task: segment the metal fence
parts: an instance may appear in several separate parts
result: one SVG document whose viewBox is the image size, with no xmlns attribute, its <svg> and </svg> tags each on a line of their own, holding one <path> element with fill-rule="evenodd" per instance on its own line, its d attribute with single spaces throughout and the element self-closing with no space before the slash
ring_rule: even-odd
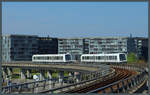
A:
<svg viewBox="0 0 150 95">
<path fill-rule="evenodd" d="M 141 65 L 134 66 L 136 65 L 122 65 L 120 66 L 116 65 L 111 66 L 113 67 L 127 69 L 131 70 L 135 70 L 139 72 L 140 73 L 135 76 L 130 77 L 126 79 L 121 80 L 105 86 L 94 90 L 88 92 L 88 94 L 91 93 L 97 93 L 101 91 L 103 92 L 101 93 L 106 93 L 106 89 L 109 88 L 111 89 L 109 93 L 114 93 L 127 92 L 133 88 L 137 87 L 137 86 L 143 82 L 146 78 L 146 72 L 147 72 L 145 68 L 140 66 Z M 117 89 L 113 89 L 114 84 L 115 85 L 117 85 Z M 118 85 L 121 84 L 121 86 Z M 125 83 L 126 81 L 126 85 Z"/>
</svg>

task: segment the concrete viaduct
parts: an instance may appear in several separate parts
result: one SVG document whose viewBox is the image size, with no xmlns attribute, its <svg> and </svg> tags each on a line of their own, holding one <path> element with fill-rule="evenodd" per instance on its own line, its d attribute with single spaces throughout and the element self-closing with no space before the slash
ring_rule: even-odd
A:
<svg viewBox="0 0 150 95">
<path fill-rule="evenodd" d="M 57 64 L 55 63 L 47 64 L 37 63 L 39 64 L 35 63 L 31 63 L 33 62 L 31 61 L 27 62 L 14 62 L 6 63 L 2 63 L 2 73 L 4 80 L 7 76 L 7 75 L 11 76 L 13 73 L 13 68 L 19 68 L 21 69 L 20 76 L 21 74 L 21 79 L 25 79 L 31 77 L 31 71 L 32 69 L 37 70 L 39 70 L 40 74 L 40 80 L 46 79 L 45 78 L 45 74 L 47 70 L 48 78 L 50 78 L 51 80 L 52 76 L 52 71 L 55 70 L 59 71 L 59 79 L 62 80 L 63 80 L 64 75 L 64 71 L 66 71 L 70 72 L 70 75 L 75 76 L 78 82 L 80 78 L 81 73 L 82 75 L 86 74 L 93 73 L 100 70 L 100 68 L 99 67 L 95 67 L 91 65 L 90 66 L 81 64 L 77 64 L 71 63 L 70 64 L 62 63 Z"/>
</svg>

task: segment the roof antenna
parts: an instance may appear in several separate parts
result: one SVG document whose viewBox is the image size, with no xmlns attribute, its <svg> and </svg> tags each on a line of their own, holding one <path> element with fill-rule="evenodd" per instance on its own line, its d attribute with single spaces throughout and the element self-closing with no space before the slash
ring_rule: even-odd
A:
<svg viewBox="0 0 150 95">
<path fill-rule="evenodd" d="M 130 38 L 132 38 L 132 34 L 130 32 Z"/>
</svg>

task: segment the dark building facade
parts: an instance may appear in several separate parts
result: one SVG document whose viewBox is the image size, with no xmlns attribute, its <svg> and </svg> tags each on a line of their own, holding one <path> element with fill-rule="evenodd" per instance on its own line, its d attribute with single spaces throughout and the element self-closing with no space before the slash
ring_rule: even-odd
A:
<svg viewBox="0 0 150 95">
<path fill-rule="evenodd" d="M 137 45 L 136 47 L 137 44 L 135 42 L 135 38 L 129 37 L 127 40 L 127 53 L 135 53 L 136 55 L 137 51 Z"/>
<path fill-rule="evenodd" d="M 148 38 L 140 37 L 129 37 L 128 40 L 127 49 L 128 47 L 128 53 L 135 53 L 137 55 L 138 59 L 143 59 L 147 61 L 148 61 Z"/>
<path fill-rule="evenodd" d="M 45 37 L 38 37 L 38 54 L 57 54 L 58 52 L 58 39 L 57 38 Z"/>
<path fill-rule="evenodd" d="M 4 35 L 2 38 L 2 60 L 3 62 L 18 61 L 28 61 L 32 60 L 32 56 L 33 54 L 37 54 L 38 52 L 37 37 L 36 35 Z"/>
<path fill-rule="evenodd" d="M 140 37 L 135 37 L 136 49 L 137 47 L 136 52 L 139 60 L 140 59 L 145 59 L 147 62 L 148 58 L 148 38 Z"/>
</svg>

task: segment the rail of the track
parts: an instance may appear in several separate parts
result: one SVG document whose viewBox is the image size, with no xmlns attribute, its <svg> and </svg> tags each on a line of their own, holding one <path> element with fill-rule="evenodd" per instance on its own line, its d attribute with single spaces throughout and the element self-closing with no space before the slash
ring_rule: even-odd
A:
<svg viewBox="0 0 150 95">
<path fill-rule="evenodd" d="M 82 87 L 67 91 L 63 92 L 66 93 L 108 93 L 112 92 L 112 93 L 116 92 L 117 93 L 121 92 L 126 91 L 130 88 L 134 86 L 134 87 L 139 84 L 143 81 L 144 81 L 145 75 L 144 77 L 145 73 L 144 67 L 143 69 L 141 66 L 124 65 L 119 66 L 115 65 L 116 66 L 112 66 L 115 70 L 115 75 L 110 78 L 111 77 L 107 78 L 103 78 L 103 80 L 92 83 Z"/>
<path fill-rule="evenodd" d="M 67 92 L 68 93 L 85 93 L 91 90 L 92 90 L 105 86 L 109 84 L 117 81 L 128 77 L 132 75 L 132 71 L 131 73 L 129 70 L 117 68 L 113 68 L 115 69 L 115 75 L 110 78 L 107 79 L 103 78 L 105 80 L 101 81 L 87 85 L 85 87 L 72 90 Z"/>
</svg>

